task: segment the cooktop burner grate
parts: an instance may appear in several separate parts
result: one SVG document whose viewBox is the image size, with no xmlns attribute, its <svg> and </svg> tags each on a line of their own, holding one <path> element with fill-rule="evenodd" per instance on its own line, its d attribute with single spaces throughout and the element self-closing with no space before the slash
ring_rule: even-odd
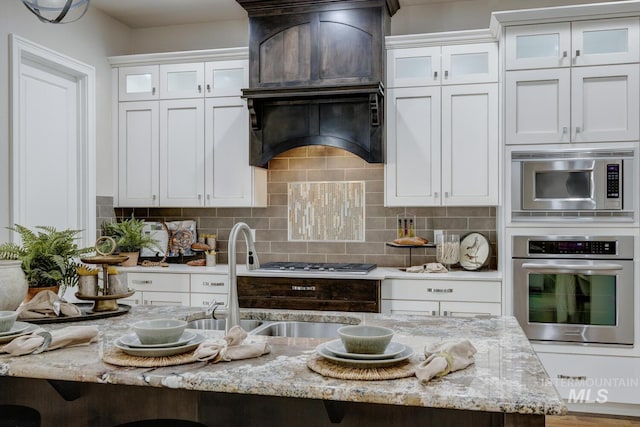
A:
<svg viewBox="0 0 640 427">
<path fill-rule="evenodd" d="M 260 270 L 278 271 L 287 272 L 332 272 L 358 274 L 366 274 L 377 267 L 377 264 L 346 263 L 316 263 L 294 262 L 267 262 L 260 265 Z"/>
</svg>

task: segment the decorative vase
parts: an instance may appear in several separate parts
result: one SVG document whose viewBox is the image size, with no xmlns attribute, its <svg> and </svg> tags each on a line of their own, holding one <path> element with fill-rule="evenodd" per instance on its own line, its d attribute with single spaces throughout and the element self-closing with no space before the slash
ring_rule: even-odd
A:
<svg viewBox="0 0 640 427">
<path fill-rule="evenodd" d="M 27 294 L 28 286 L 25 276 L 22 270 L 20 261 L 3 261 L 0 261 L 0 310 L 7 310 L 11 311 L 16 310 Z"/>
<path fill-rule="evenodd" d="M 24 299 L 25 303 L 30 301 L 34 296 L 40 292 L 48 290 L 58 294 L 60 288 L 59 284 L 54 286 L 42 287 L 28 287 L 27 295 Z"/>
<path fill-rule="evenodd" d="M 121 266 L 126 267 L 135 267 L 137 264 L 139 256 L 139 251 L 137 252 L 120 252 L 120 255 L 124 256 L 128 256 L 129 258 L 121 263 Z"/>
</svg>

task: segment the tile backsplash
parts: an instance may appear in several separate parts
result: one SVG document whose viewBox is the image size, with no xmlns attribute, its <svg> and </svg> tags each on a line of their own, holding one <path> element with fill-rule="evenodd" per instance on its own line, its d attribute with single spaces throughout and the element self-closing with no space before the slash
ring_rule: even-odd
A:
<svg viewBox="0 0 640 427">
<path fill-rule="evenodd" d="M 227 241 L 230 230 L 236 222 L 243 221 L 256 231 L 256 248 L 260 261 L 346 262 L 373 263 L 387 267 L 404 267 L 435 261 L 435 248 L 412 249 L 410 261 L 408 249 L 390 247 L 385 244 L 397 237 L 397 215 L 410 215 L 416 218 L 415 227 L 416 235 L 432 241 L 434 228 L 458 232 L 461 236 L 470 231 L 478 231 L 488 236 L 494 248 L 490 268 L 496 268 L 496 207 L 384 207 L 384 168 L 382 164 L 370 164 L 352 154 L 340 149 L 323 146 L 308 146 L 290 150 L 269 161 L 268 180 L 268 208 L 113 208 L 110 197 L 98 197 L 98 229 L 104 220 L 133 216 L 152 221 L 167 221 L 196 219 L 198 233 L 217 234 L 217 263 L 227 263 Z M 288 183 L 306 181 L 365 181 L 366 224 L 365 242 L 342 242 L 326 241 L 318 242 L 288 241 Z M 240 250 L 244 250 L 244 243 L 239 243 Z"/>
</svg>

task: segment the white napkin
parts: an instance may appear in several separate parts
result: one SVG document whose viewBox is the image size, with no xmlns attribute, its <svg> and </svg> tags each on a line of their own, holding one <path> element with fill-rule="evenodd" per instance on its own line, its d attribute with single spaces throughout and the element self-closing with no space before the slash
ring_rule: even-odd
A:
<svg viewBox="0 0 640 427">
<path fill-rule="evenodd" d="M 405 272 L 414 273 L 446 273 L 449 271 L 440 263 L 428 263 L 418 266 L 412 266 L 407 268 Z"/>
<path fill-rule="evenodd" d="M 451 372 L 463 369 L 474 363 L 474 355 L 477 351 L 468 339 L 460 341 L 446 341 L 432 345 L 425 349 L 425 354 L 426 360 L 416 367 L 416 375 L 420 381 L 424 384 L 436 376 L 439 377 L 446 375 Z"/>
<path fill-rule="evenodd" d="M 51 342 L 45 350 L 49 351 L 65 347 L 84 345 L 97 341 L 98 333 L 97 327 L 93 326 L 70 326 L 57 330 L 49 331 L 52 337 Z M 44 341 L 44 337 L 37 334 L 45 330 L 40 328 L 30 334 L 17 337 L 3 347 L 0 347 L 0 353 L 4 352 L 16 356 L 30 354 L 39 349 L 42 345 Z"/>
<path fill-rule="evenodd" d="M 194 353 L 194 357 L 198 360 L 203 361 L 211 361 L 213 364 L 221 361 L 227 361 L 238 360 L 257 357 L 270 352 L 270 348 L 267 342 L 253 343 L 243 343 L 248 334 L 239 326 L 235 325 L 230 329 L 228 334 L 224 337 L 224 341 L 220 340 L 206 340 L 200 344 Z"/>
<path fill-rule="evenodd" d="M 56 317 L 53 306 L 53 303 L 59 299 L 57 294 L 48 290 L 39 292 L 28 302 L 22 305 L 18 309 L 18 318 L 27 320 L 50 317 Z M 82 315 L 82 310 L 73 304 L 60 301 L 60 314 L 69 317 L 77 317 Z"/>
</svg>

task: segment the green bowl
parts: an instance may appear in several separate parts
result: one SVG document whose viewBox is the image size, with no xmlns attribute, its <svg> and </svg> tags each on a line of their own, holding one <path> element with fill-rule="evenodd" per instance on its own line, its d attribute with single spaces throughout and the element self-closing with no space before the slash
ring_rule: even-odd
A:
<svg viewBox="0 0 640 427">
<path fill-rule="evenodd" d="M 343 344 L 347 352 L 361 354 L 382 354 L 386 349 L 394 333 L 391 329 L 385 327 L 362 325 L 351 325 L 338 328 L 338 333 Z"/>
<path fill-rule="evenodd" d="M 132 325 L 132 328 L 138 337 L 141 343 L 149 345 L 154 344 L 166 344 L 178 341 L 182 335 L 187 325 L 187 322 L 183 320 L 173 319 L 156 319 L 152 320 L 146 320 L 137 322 Z"/>
<path fill-rule="evenodd" d="M 18 315 L 17 311 L 0 311 L 0 333 L 9 331 L 14 325 Z"/>
</svg>

